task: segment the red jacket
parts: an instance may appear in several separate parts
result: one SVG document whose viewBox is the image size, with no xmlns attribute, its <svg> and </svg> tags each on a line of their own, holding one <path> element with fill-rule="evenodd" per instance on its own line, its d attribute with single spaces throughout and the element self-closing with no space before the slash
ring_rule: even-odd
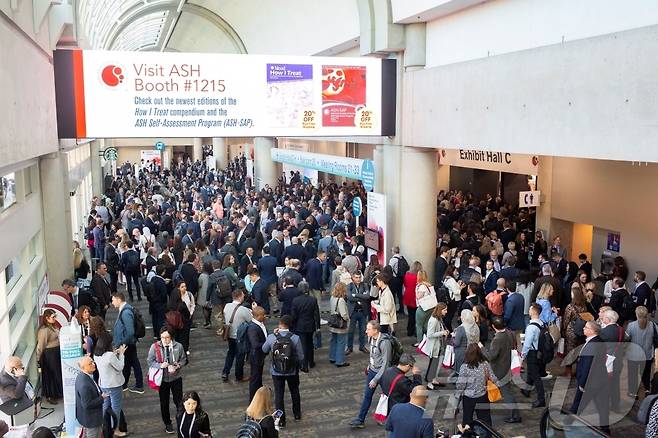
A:
<svg viewBox="0 0 658 438">
<path fill-rule="evenodd" d="M 408 307 L 415 308 L 417 307 L 416 302 L 416 296 L 415 292 L 417 283 L 417 275 L 411 272 L 407 272 L 403 279 L 404 292 L 403 293 L 403 304 Z"/>
</svg>

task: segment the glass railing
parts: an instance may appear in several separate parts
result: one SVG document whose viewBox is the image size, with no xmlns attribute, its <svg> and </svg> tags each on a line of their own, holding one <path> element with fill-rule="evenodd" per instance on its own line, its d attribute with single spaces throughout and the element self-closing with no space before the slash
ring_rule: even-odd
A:
<svg viewBox="0 0 658 438">
<path fill-rule="evenodd" d="M 598 427 L 593 425 L 581 417 L 563 409 L 557 416 L 552 416 L 551 413 L 555 414 L 558 411 L 545 409 L 540 422 L 540 434 L 542 438 L 610 438 L 610 435 Z"/>
</svg>

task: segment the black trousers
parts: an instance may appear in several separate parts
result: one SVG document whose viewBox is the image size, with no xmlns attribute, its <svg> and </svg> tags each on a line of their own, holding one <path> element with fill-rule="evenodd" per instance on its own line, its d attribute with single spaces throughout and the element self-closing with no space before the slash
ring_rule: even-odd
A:
<svg viewBox="0 0 658 438">
<path fill-rule="evenodd" d="M 314 355 L 314 347 L 313 338 L 314 334 L 313 332 L 307 333 L 298 333 L 297 334 L 300 338 L 301 343 L 304 356 L 304 360 L 302 362 L 302 368 L 306 368 L 315 366 Z"/>
<path fill-rule="evenodd" d="M 483 396 L 476 398 L 471 398 L 463 395 L 463 424 L 468 424 L 472 426 L 474 412 L 479 420 L 488 425 L 492 424 L 489 402 L 486 392 Z"/>
<path fill-rule="evenodd" d="M 249 383 L 249 402 L 251 402 L 256 392 L 262 386 L 262 377 L 264 365 L 262 354 L 255 353 L 252 351 L 249 355 L 250 370 Z"/>
<path fill-rule="evenodd" d="M 237 380 L 242 379 L 244 374 L 244 367 L 245 353 L 239 353 L 237 350 L 237 346 L 236 339 L 230 338 L 228 340 L 228 350 L 224 365 L 222 372 L 222 376 L 229 376 L 234 360 L 236 365 L 235 368 L 235 376 Z"/>
<path fill-rule="evenodd" d="M 123 375 L 125 379 L 124 387 L 127 387 L 131 373 L 131 370 L 134 371 L 135 377 L 135 387 L 140 388 L 144 388 L 142 370 L 137 353 L 136 346 L 135 344 L 127 344 L 127 348 L 124 354 L 124 362 Z"/>
<path fill-rule="evenodd" d="M 118 276 L 118 272 L 114 271 L 115 272 L 109 272 L 110 280 L 110 284 L 112 294 L 117 292 Z"/>
<path fill-rule="evenodd" d="M 133 301 L 134 298 L 133 293 L 131 281 L 133 282 L 135 286 L 138 299 L 141 300 L 141 292 L 139 284 L 139 275 L 140 277 L 139 270 L 135 272 L 125 272 L 128 293 L 130 301 Z"/>
<path fill-rule="evenodd" d="M 416 333 L 416 318 L 415 320 L 416 309 L 417 308 L 413 307 L 406 306 L 408 318 L 407 319 L 407 336 L 417 336 Z"/>
<path fill-rule="evenodd" d="M 301 418 L 301 402 L 299 390 L 299 374 L 284 376 L 272 376 L 274 387 L 275 409 L 281 410 L 283 412 L 283 416 L 281 417 L 280 424 L 285 424 L 286 420 L 284 402 L 285 385 L 287 381 L 289 391 L 291 393 L 293 413 L 296 418 Z"/>
<path fill-rule="evenodd" d="M 451 300 L 448 304 L 446 317 L 442 319 L 446 328 L 446 329 L 452 332 L 452 322 L 456 312 L 462 302 L 460 301 L 453 301 Z"/>
<path fill-rule="evenodd" d="M 160 406 L 162 419 L 165 425 L 171 425 L 172 423 L 170 415 L 169 404 L 170 393 L 171 393 L 176 410 L 176 416 L 183 410 L 182 400 L 183 396 L 183 385 L 182 378 L 179 378 L 171 382 L 167 382 L 163 381 L 160 386 L 159 393 Z"/>
<path fill-rule="evenodd" d="M 543 367 L 542 363 L 537 359 L 537 350 L 530 350 L 528 353 L 526 362 L 527 366 L 527 383 L 533 386 L 537 392 L 537 399 L 540 403 L 545 401 L 545 395 L 543 383 L 541 379 L 541 375 Z"/>
</svg>

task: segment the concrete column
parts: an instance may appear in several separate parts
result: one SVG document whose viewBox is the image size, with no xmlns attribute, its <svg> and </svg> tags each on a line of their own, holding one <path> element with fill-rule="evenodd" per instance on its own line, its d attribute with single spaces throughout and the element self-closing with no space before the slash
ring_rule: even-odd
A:
<svg viewBox="0 0 658 438">
<path fill-rule="evenodd" d="M 405 71 L 411 71 L 421 69 L 426 65 L 426 22 L 421 22 L 419 23 L 412 23 L 405 25 L 405 40 L 404 63 L 404 67 Z"/>
<path fill-rule="evenodd" d="M 169 169 L 171 168 L 171 164 L 172 156 L 173 146 L 165 146 L 165 147 L 161 154 L 162 158 L 162 163 L 163 169 Z"/>
<path fill-rule="evenodd" d="M 377 193 L 384 193 L 384 148 L 387 146 L 381 145 L 377 145 L 373 151 L 373 159 L 375 170 L 375 186 L 374 191 Z"/>
<path fill-rule="evenodd" d="M 53 289 L 58 289 L 64 279 L 72 277 L 73 271 L 73 260 L 71 248 L 72 236 L 71 207 L 69 188 L 68 166 L 65 153 L 57 152 L 40 157 L 39 167 L 40 173 L 43 222 L 43 232 L 45 244 L 45 252 L 49 281 Z"/>
<path fill-rule="evenodd" d="M 400 236 L 399 245 L 402 253 L 410 264 L 416 260 L 420 261 L 429 275 L 429 278 L 433 278 L 433 273 L 436 245 L 436 227 L 437 215 L 436 206 L 437 184 L 437 153 L 435 149 L 403 147 L 401 155 L 401 178 L 404 189 L 400 199 L 398 208 L 390 211 L 400 213 L 394 215 L 399 217 L 400 227 Z"/>
<path fill-rule="evenodd" d="M 91 171 L 92 185 L 92 189 L 93 195 L 97 196 L 103 194 L 103 179 L 104 175 L 103 168 L 101 162 L 102 158 L 100 157 L 101 149 L 101 140 L 94 140 L 89 144 L 90 150 Z"/>
<path fill-rule="evenodd" d="M 551 196 L 552 192 L 553 166 L 552 157 L 548 156 L 540 156 L 539 160 L 537 180 L 537 190 L 541 191 L 540 204 L 536 211 L 536 229 L 544 231 L 544 239 L 549 241 L 551 228 L 552 208 Z"/>
<path fill-rule="evenodd" d="M 192 160 L 195 162 L 203 159 L 203 157 L 202 138 L 193 138 L 193 149 Z"/>
<path fill-rule="evenodd" d="M 228 152 L 225 138 L 213 137 L 212 140 L 213 151 L 213 155 L 216 161 L 216 166 L 218 170 L 225 170 L 228 165 Z"/>
<path fill-rule="evenodd" d="M 402 216 L 400 206 L 400 199 L 404 190 L 405 197 L 411 191 L 416 189 L 401 178 L 402 152 L 402 147 L 395 145 L 383 145 L 384 164 L 380 179 L 386 179 L 383 192 L 386 196 L 387 220 L 387 247 L 385 250 L 386 261 L 392 256 L 391 249 L 394 246 L 400 246 L 400 217 Z M 402 186 L 403 182 L 406 189 L 405 191 Z"/>
<path fill-rule="evenodd" d="M 274 139 L 269 137 L 256 137 L 254 140 L 254 150 L 255 154 L 254 161 L 255 180 L 254 182 L 257 190 L 261 190 L 266 184 L 273 188 L 276 187 L 278 178 L 280 173 L 278 163 L 271 160 L 270 150 L 275 147 Z"/>
</svg>

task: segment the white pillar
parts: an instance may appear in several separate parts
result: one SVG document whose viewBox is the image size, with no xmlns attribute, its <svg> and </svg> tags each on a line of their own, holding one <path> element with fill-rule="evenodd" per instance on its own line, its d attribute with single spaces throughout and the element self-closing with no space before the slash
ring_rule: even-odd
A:
<svg viewBox="0 0 658 438">
<path fill-rule="evenodd" d="M 199 161 L 203 159 L 203 157 L 202 138 L 193 138 L 193 153 L 192 158 L 193 162 Z"/>
<path fill-rule="evenodd" d="M 552 188 L 553 168 L 552 157 L 548 156 L 540 156 L 539 160 L 537 180 L 537 190 L 541 191 L 540 204 L 536 211 L 536 229 L 544 232 L 544 239 L 548 241 L 551 230 L 552 208 Z"/>
<path fill-rule="evenodd" d="M 269 137 L 256 137 L 254 140 L 254 149 L 255 155 L 254 159 L 255 175 L 255 180 L 254 182 L 257 190 L 261 190 L 266 184 L 273 188 L 277 185 L 279 174 L 277 163 L 271 160 L 270 150 L 275 147 L 274 139 Z"/>
<path fill-rule="evenodd" d="M 391 248 L 395 246 L 400 246 L 400 219 L 402 211 L 400 208 L 400 201 L 403 190 L 402 185 L 404 181 L 404 193 L 406 197 L 413 186 L 409 185 L 401 178 L 402 152 L 402 147 L 395 145 L 383 145 L 384 165 L 381 173 L 383 181 L 385 176 L 384 191 L 382 192 L 386 195 L 387 221 L 387 242 L 388 248 L 385 248 L 386 261 L 392 256 Z M 376 170 L 378 178 L 381 171 Z"/>
<path fill-rule="evenodd" d="M 213 137 L 212 139 L 213 155 L 216 161 L 216 168 L 219 170 L 225 170 L 228 165 L 228 152 L 225 138 Z"/>
<path fill-rule="evenodd" d="M 405 40 L 404 63 L 404 67 L 405 71 L 411 71 L 421 69 L 426 65 L 426 22 L 421 22 L 419 23 L 412 23 L 405 25 Z"/>
<path fill-rule="evenodd" d="M 401 179 L 405 189 L 400 197 L 399 208 L 390 211 L 401 213 L 396 215 L 400 217 L 400 239 L 399 244 L 401 251 L 410 264 L 416 260 L 420 261 L 429 275 L 429 278 L 433 278 L 433 273 L 436 245 L 436 231 L 437 215 L 436 206 L 437 184 L 437 153 L 435 149 L 404 147 L 401 154 Z"/>
<path fill-rule="evenodd" d="M 66 155 L 60 152 L 56 152 L 41 157 L 39 167 L 40 173 L 43 221 L 43 232 L 45 244 L 45 253 L 50 286 L 55 289 L 59 288 L 63 280 L 73 276 L 73 261 L 71 245 L 72 239 L 71 208 L 69 188 L 68 165 Z"/>
<path fill-rule="evenodd" d="M 101 164 L 101 159 L 100 155 L 101 151 L 101 140 L 95 140 L 90 142 L 90 157 L 92 185 L 92 189 L 93 195 L 97 196 L 103 194 L 103 179 L 104 175 L 103 168 Z"/>
<path fill-rule="evenodd" d="M 377 193 L 384 193 L 384 151 L 385 145 L 377 145 L 373 151 L 373 159 L 375 171 L 375 184 L 374 191 Z"/>
<path fill-rule="evenodd" d="M 163 169 L 169 169 L 171 168 L 171 164 L 172 156 L 173 146 L 165 146 L 164 150 L 163 150 L 161 155 L 162 157 L 162 165 Z"/>
</svg>

